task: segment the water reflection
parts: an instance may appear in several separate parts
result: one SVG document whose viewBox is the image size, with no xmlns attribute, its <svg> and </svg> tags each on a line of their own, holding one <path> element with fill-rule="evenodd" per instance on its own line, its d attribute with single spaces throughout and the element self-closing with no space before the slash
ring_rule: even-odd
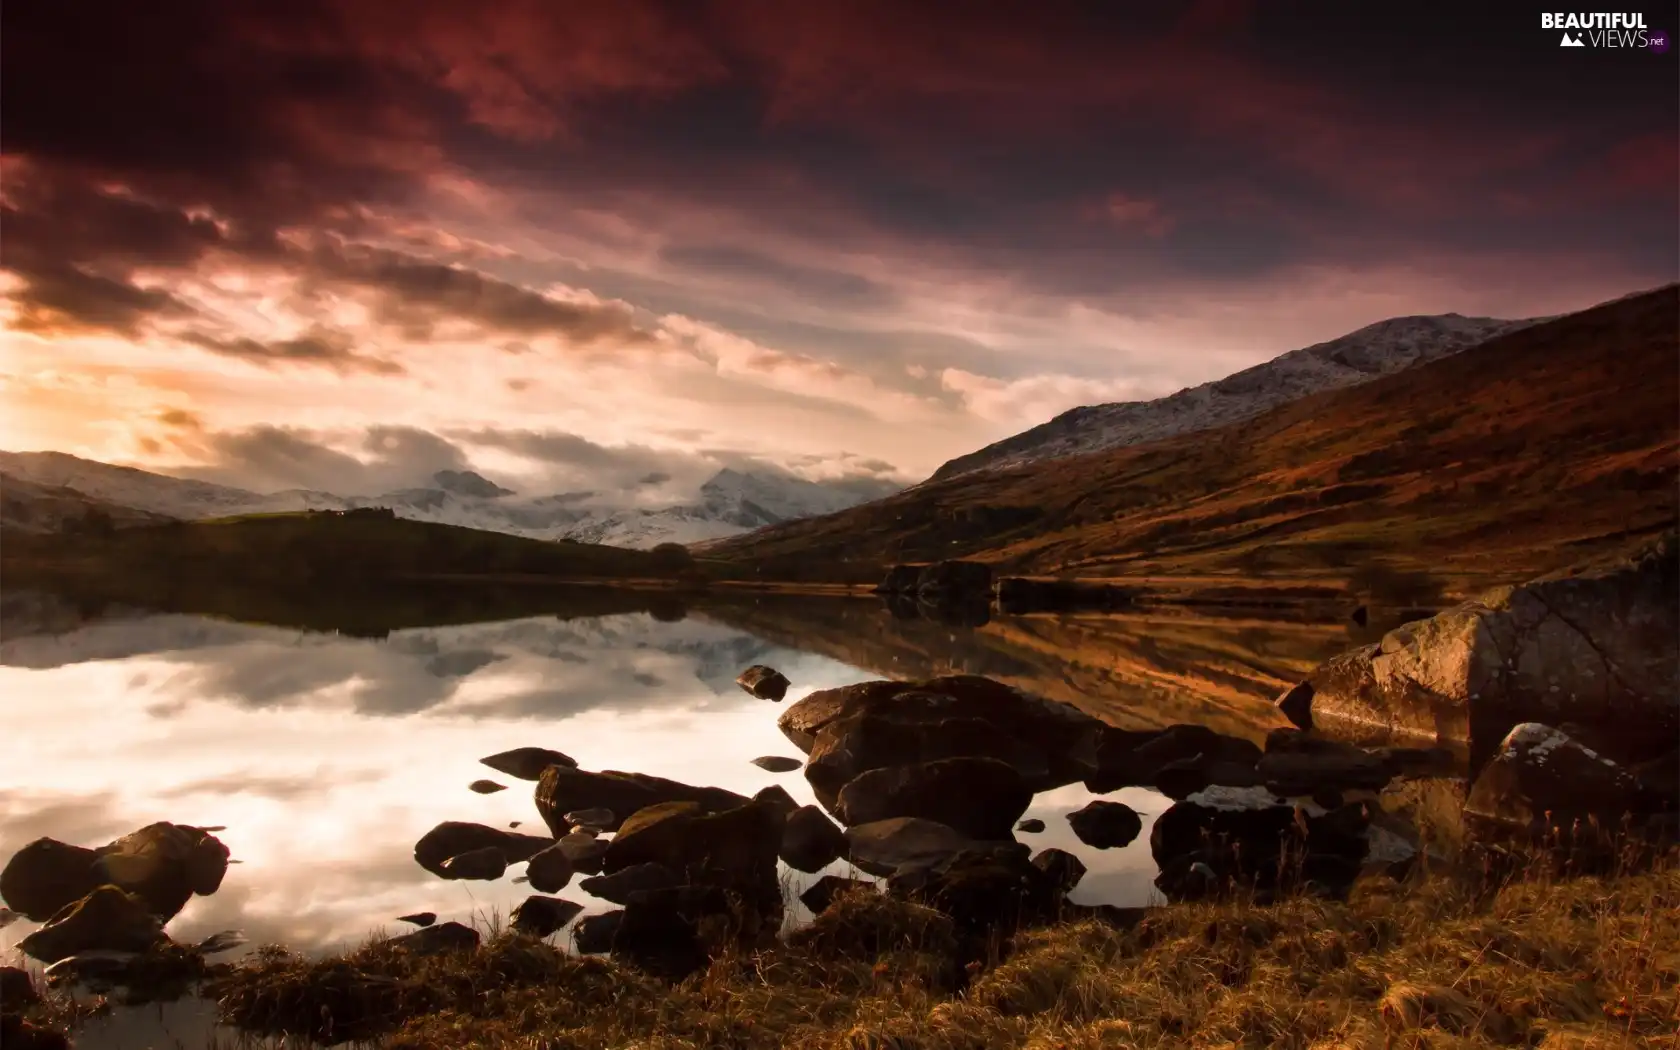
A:
<svg viewBox="0 0 1680 1050">
<path fill-rule="evenodd" d="M 493 882 L 440 881 L 414 863 L 413 843 L 442 819 L 542 833 L 529 784 L 496 776 L 512 790 L 476 795 L 467 786 L 487 774 L 478 757 L 529 745 L 557 748 L 591 769 L 631 770 L 750 795 L 775 782 L 803 805 L 815 797 L 801 773 L 770 774 L 750 763 L 761 755 L 801 756 L 775 726 L 782 707 L 745 695 L 733 680 L 749 664 L 770 664 L 793 680 L 787 704 L 820 689 L 881 677 L 922 677 L 959 671 L 989 675 L 1129 727 L 1198 722 L 1250 737 L 1277 723 L 1270 695 L 1347 641 L 1342 625 L 1280 624 L 1249 618 L 1001 617 L 975 627 L 895 618 L 877 602 L 734 598 L 695 607 L 593 615 L 554 614 L 392 630 L 375 637 L 74 603 L 13 591 L 0 610 L 0 708 L 9 731 L 0 742 L 0 857 L 39 837 L 96 846 L 156 820 L 217 827 L 237 862 L 217 894 L 193 898 L 168 929 L 182 943 L 230 929 L 311 952 L 341 948 L 377 932 L 403 933 L 396 916 L 422 911 L 468 923 L 508 915 L 531 891 L 507 877 Z M 1024 816 L 1045 821 L 1045 832 L 1018 836 L 1036 850 L 1054 846 L 1078 855 L 1090 870 L 1070 897 L 1076 903 L 1142 904 L 1152 896 L 1148 825 L 1169 803 L 1151 790 L 1128 788 L 1107 796 L 1141 812 L 1145 831 L 1129 848 L 1098 852 L 1078 842 L 1065 818 L 1093 797 L 1076 784 L 1039 793 Z M 0 948 L 10 949 L 37 924 L 22 921 L 0 932 Z M 596 913 L 613 906 L 583 894 L 575 881 L 563 894 Z M 167 1009 L 188 1030 L 200 1024 L 200 1008 L 190 1004 Z M 83 1046 L 125 1045 L 111 1031 L 93 1030 Z M 796 893 L 821 874 L 794 878 Z"/>
</svg>

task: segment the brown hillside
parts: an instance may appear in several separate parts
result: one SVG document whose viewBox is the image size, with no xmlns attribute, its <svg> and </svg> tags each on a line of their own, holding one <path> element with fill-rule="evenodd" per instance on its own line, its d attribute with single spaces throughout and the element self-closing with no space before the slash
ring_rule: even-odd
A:
<svg viewBox="0 0 1680 1050">
<path fill-rule="evenodd" d="M 837 514 L 777 526 L 712 546 L 708 557 L 822 574 L 827 565 L 975 557 L 1009 572 L 1089 577 L 1218 575 L 1356 582 L 1361 574 L 1427 575 L 1452 592 L 1491 581 L 1527 578 L 1597 555 L 1669 526 L 1680 516 L 1676 455 L 1680 442 L 1680 286 L 1668 286 L 1497 338 L 1463 353 L 1351 389 L 1315 395 L 1231 427 L 1118 450 L 929 484 Z"/>
</svg>

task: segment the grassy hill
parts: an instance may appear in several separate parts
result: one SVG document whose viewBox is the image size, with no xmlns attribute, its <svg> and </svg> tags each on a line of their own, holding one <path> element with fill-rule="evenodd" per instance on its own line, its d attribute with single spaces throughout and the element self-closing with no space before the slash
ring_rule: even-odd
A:
<svg viewBox="0 0 1680 1050">
<path fill-rule="evenodd" d="M 550 542 L 461 527 L 400 519 L 377 510 L 345 513 L 317 512 L 265 515 L 120 529 L 86 529 L 74 534 L 32 534 L 8 531 L 0 541 L 0 572 L 8 585 L 87 579 L 113 586 L 129 583 L 177 586 L 183 583 L 230 582 L 322 586 L 457 577 L 529 577 L 579 581 L 681 580 L 692 577 L 691 561 L 680 551 L 641 551 L 566 541 Z"/>
<path fill-rule="evenodd" d="M 1680 287 L 1668 286 L 1500 337 L 1460 354 L 1354 388 L 1314 395 L 1235 426 L 1144 445 L 927 484 L 838 514 L 792 522 L 706 546 L 706 558 L 800 570 L 808 578 L 859 564 L 971 557 L 1017 574 L 1089 577 L 1247 577 L 1346 584 L 1355 573 L 1432 577 L 1446 591 L 1542 574 L 1659 532 L 1680 518 L 1677 460 L 1680 412 Z"/>
</svg>

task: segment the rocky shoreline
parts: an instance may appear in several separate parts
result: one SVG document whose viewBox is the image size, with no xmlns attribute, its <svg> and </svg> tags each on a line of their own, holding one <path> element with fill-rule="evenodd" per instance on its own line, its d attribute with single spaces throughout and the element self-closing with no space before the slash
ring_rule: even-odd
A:
<svg viewBox="0 0 1680 1050">
<path fill-rule="evenodd" d="M 871 682 L 811 693 L 783 710 L 777 726 L 804 757 L 764 756 L 765 771 L 802 768 L 818 804 L 802 806 L 776 784 L 751 795 L 626 771 L 585 769 L 563 752 L 528 746 L 482 759 L 500 775 L 529 782 L 546 835 L 446 820 L 415 843 L 415 862 L 443 880 L 501 880 L 518 864 L 534 892 L 511 916 L 507 935 L 532 950 L 568 924 L 579 955 L 603 955 L 652 981 L 685 982 L 725 961 L 818 946 L 869 961 L 889 948 L 876 925 L 911 922 L 933 943 L 939 988 L 953 996 L 1002 962 L 1029 931 L 1083 924 L 1133 932 L 1163 910 L 1068 901 L 1087 868 L 1064 849 L 1034 850 L 1019 838 L 1043 828 L 1021 820 L 1035 793 L 1078 782 L 1095 795 L 1148 786 L 1173 801 L 1148 827 L 1156 888 L 1169 906 L 1272 907 L 1306 899 L 1344 905 L 1367 880 L 1408 886 L 1443 864 L 1501 879 L 1541 855 L 1580 875 L 1657 862 L 1680 831 L 1680 728 L 1674 641 L 1675 548 L 1671 543 L 1632 563 L 1596 574 L 1540 582 L 1462 605 L 1332 661 L 1278 700 L 1292 727 L 1275 729 L 1261 743 L 1190 724 L 1131 731 L 978 676 Z M 346 1000 L 331 1033 L 251 999 L 239 990 L 303 964 L 272 952 L 235 967 L 208 961 L 239 942 L 231 935 L 182 946 L 163 930 L 191 896 L 217 892 L 231 862 L 214 829 L 158 823 L 93 849 L 41 838 L 14 854 L 0 875 L 0 893 L 13 911 L 42 925 L 19 944 L 56 985 L 121 987 L 140 1000 L 178 995 L 208 981 L 231 1019 L 252 1030 L 330 1036 L 373 1023 Z M 428 914 L 403 917 L 421 927 L 366 950 L 429 959 L 509 950 L 469 926 Z M 1099 798 L 1066 818 L 1078 840 L 1092 849 L 1123 848 L 1142 835 L 1145 822 L 1125 803 Z M 1445 787 L 1463 827 L 1450 851 L 1406 803 L 1430 785 Z M 816 918 L 789 931 L 781 867 L 818 874 L 840 860 L 879 881 L 827 873 L 800 897 Z M 780 703 L 791 684 L 774 668 L 750 667 L 739 685 L 766 703 Z M 579 889 L 619 907 L 578 919 L 582 906 L 557 896 L 577 879 Z M 943 586 L 958 593 L 976 581 L 952 569 Z M 12 1047 L 26 1022 L 7 1006 Z M 498 792 L 504 785 L 483 779 L 472 790 Z"/>
</svg>

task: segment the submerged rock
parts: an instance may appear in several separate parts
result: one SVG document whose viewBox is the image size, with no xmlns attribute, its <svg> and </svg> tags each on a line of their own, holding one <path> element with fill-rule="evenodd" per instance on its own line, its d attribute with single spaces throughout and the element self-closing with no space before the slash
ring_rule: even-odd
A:
<svg viewBox="0 0 1680 1050">
<path fill-rule="evenodd" d="M 520 780 L 537 781 L 545 769 L 552 765 L 575 768 L 577 764 L 571 757 L 554 750 L 536 747 L 522 747 L 482 758 L 480 762 L 497 771 Z"/>
<path fill-rule="evenodd" d="M 801 760 L 783 756 L 762 756 L 751 760 L 752 764 L 768 772 L 775 773 L 791 772 L 800 768 L 804 764 Z"/>
<path fill-rule="evenodd" d="M 783 699 L 792 683 L 780 672 L 765 665 L 752 665 L 742 672 L 736 680 L 737 685 L 756 698 L 779 702 Z"/>
<path fill-rule="evenodd" d="M 1045 822 L 1041 819 L 1035 817 L 1020 821 L 1016 826 L 1016 830 L 1023 833 L 1041 833 L 1045 831 L 1046 827 Z"/>
<path fill-rule="evenodd" d="M 469 784 L 469 789 L 476 793 L 483 794 L 491 794 L 506 790 L 506 786 L 487 779 L 478 779 Z"/>
</svg>

